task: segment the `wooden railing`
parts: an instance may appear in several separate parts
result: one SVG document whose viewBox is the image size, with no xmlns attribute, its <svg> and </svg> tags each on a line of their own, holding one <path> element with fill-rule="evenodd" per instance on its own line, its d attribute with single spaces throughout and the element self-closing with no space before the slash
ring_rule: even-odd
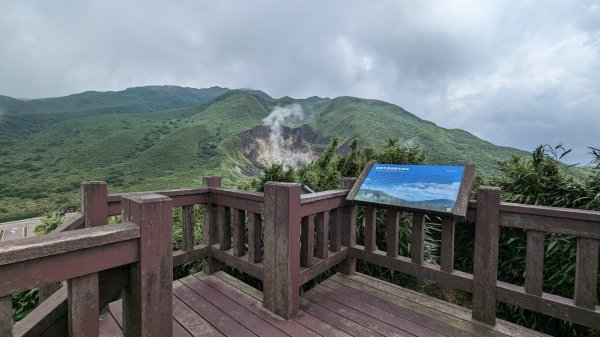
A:
<svg viewBox="0 0 600 337">
<path fill-rule="evenodd" d="M 470 202 L 467 220 L 476 223 L 474 274 L 454 270 L 454 218 L 442 217 L 441 231 L 440 264 L 428 264 L 424 258 L 425 213 L 412 213 L 412 234 L 410 238 L 400 238 L 398 234 L 399 212 L 393 208 L 362 206 L 345 201 L 354 179 L 343 179 L 340 190 L 301 195 L 300 184 L 266 183 L 264 193 L 222 189 L 220 177 L 205 177 L 203 188 L 107 195 L 105 182 L 83 183 L 83 215 L 62 226 L 63 231 L 39 238 L 30 238 L 0 245 L 0 320 L 4 329 L 9 323 L 10 294 L 45 284 L 69 280 L 70 313 L 91 298 L 97 304 L 70 318 L 69 325 L 74 334 L 79 329 L 95 329 L 94 325 L 81 326 L 76 319 L 89 320 L 103 306 L 125 287 L 129 320 L 143 320 L 137 313 L 145 307 L 131 299 L 148 290 L 130 274 L 142 270 L 158 273 L 156 265 L 143 262 L 147 254 L 152 261 L 174 266 L 201 259 L 205 273 L 214 273 L 224 264 L 263 280 L 264 306 L 284 318 L 290 318 L 299 310 L 299 287 L 338 264 L 342 273 L 355 273 L 357 259 L 468 292 L 473 293 L 473 318 L 494 325 L 497 300 L 594 328 L 600 328 L 600 308 L 595 305 L 600 227 L 600 213 L 596 212 L 501 203 L 498 188 L 480 188 L 476 202 Z M 576 288 L 572 299 L 541 292 L 545 233 L 560 233 L 577 236 Z M 501 227 L 521 228 L 527 232 L 527 261 L 524 287 L 497 281 L 499 231 Z M 58 327 L 59 306 L 66 306 L 67 291 L 63 290 L 51 297 L 64 297 L 64 302 L 56 301 L 53 312 L 48 304 L 38 310 L 37 320 L 27 318 L 15 325 L 15 336 L 36 336 L 42 331 Z M 171 252 L 171 210 L 180 206 L 182 214 L 182 248 Z M 377 212 L 387 212 L 386 251 L 377 249 Z M 194 205 L 203 205 L 202 242 L 194 242 Z M 365 245 L 358 245 L 356 239 L 358 207 L 364 208 Z M 410 257 L 398 255 L 399 240 L 411 240 Z M 126 223 L 105 226 L 109 216 L 121 214 Z M 97 289 L 96 283 L 113 286 L 89 297 L 84 288 Z M 161 289 L 153 289 L 165 301 L 169 293 Z M 143 229 L 151 228 L 162 233 L 159 237 Z M 154 252 L 143 249 L 149 245 L 161 248 Z M 135 328 L 129 327 L 126 335 L 133 335 Z M 161 315 L 170 315 L 167 305 Z M 159 277 L 170 275 L 162 270 Z M 81 226 L 85 228 L 63 232 Z"/>
</svg>

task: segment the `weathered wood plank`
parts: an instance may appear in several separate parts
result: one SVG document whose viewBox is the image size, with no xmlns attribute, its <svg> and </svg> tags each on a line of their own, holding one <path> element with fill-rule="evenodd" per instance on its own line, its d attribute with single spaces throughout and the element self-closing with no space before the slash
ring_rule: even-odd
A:
<svg viewBox="0 0 600 337">
<path fill-rule="evenodd" d="M 330 223 L 329 210 L 324 212 L 318 213 L 315 216 L 315 221 L 317 241 L 316 257 L 321 259 L 325 259 L 328 257 L 329 247 L 329 221 Z"/>
<path fill-rule="evenodd" d="M 301 221 L 301 252 L 300 256 L 301 262 L 301 266 L 306 267 L 311 266 L 314 262 L 314 257 L 315 223 L 315 219 L 314 215 L 308 215 L 310 216 L 303 217 Z"/>
<path fill-rule="evenodd" d="M 78 336 L 85 337 L 90 337 L 99 336 L 99 289 L 98 274 L 95 273 L 74 278 L 67 281 L 68 285 L 68 309 L 69 331 L 69 336 L 74 337 Z"/>
<path fill-rule="evenodd" d="M 546 315 L 569 321 L 596 329 L 600 329 L 600 307 L 596 307 L 596 309 L 592 310 L 577 306 L 572 299 L 565 298 L 547 293 L 543 293 L 542 297 L 526 293 L 523 287 L 499 281 L 497 283 L 497 292 L 498 300 L 505 303 L 516 305 L 522 308 L 538 312 L 542 312 Z"/>
<path fill-rule="evenodd" d="M 7 295 L 9 296 L 0 297 L 0 337 L 13 337 L 13 318 L 12 299 L 11 295 Z"/>
<path fill-rule="evenodd" d="M 85 223 L 85 219 L 83 214 L 81 213 L 75 213 L 75 214 L 69 217 L 64 223 L 60 225 L 53 231 L 47 234 L 48 235 L 54 235 L 59 233 L 68 231 L 76 229 L 83 227 Z M 2 241 L 1 239 L 0 237 L 0 241 Z"/>
<path fill-rule="evenodd" d="M 50 236 L 46 236 L 30 237 L 6 242 L 0 245 L 0 265 L 6 265 L 43 258 L 96 247 L 130 240 L 139 238 L 139 229 L 135 224 L 129 223 L 124 223 L 115 225 L 81 229 L 76 231 L 65 232 Z"/>
<path fill-rule="evenodd" d="M 217 209 L 219 228 L 219 249 L 223 250 L 227 250 L 231 248 L 231 239 L 232 241 L 231 234 L 232 230 L 231 215 L 231 208 L 218 205 Z"/>
<path fill-rule="evenodd" d="M 393 337 L 402 337 L 415 336 L 407 332 L 387 323 L 364 314 L 352 307 L 347 306 L 334 300 L 322 295 L 317 291 L 312 290 L 304 294 L 303 297 L 313 303 L 310 305 L 317 305 L 340 315 L 376 333 L 378 333 L 384 336 Z"/>
<path fill-rule="evenodd" d="M 424 247 L 425 225 L 425 215 L 421 213 L 413 213 L 412 226 L 412 235 L 411 254 L 412 262 L 416 264 L 422 264 L 424 261 Z"/>
<path fill-rule="evenodd" d="M 123 337 L 123 333 L 121 329 L 113 315 L 109 312 L 106 312 L 100 315 L 99 322 L 99 335 L 103 337 Z"/>
<path fill-rule="evenodd" d="M 173 266 L 179 266 L 189 262 L 199 260 L 208 256 L 210 256 L 210 248 L 202 244 L 201 245 L 197 245 L 192 248 L 192 250 L 186 252 L 181 250 L 173 252 Z"/>
<path fill-rule="evenodd" d="M 292 319 L 303 326 L 312 330 L 321 336 L 334 337 L 354 337 L 343 331 L 342 331 L 318 318 L 312 315 L 305 312 L 301 311 Z"/>
<path fill-rule="evenodd" d="M 205 336 L 226 337 L 217 330 L 202 317 L 190 308 L 180 299 L 174 296 L 173 301 L 173 318 L 179 323 L 189 332 L 193 333 L 193 336 Z"/>
<path fill-rule="evenodd" d="M 600 241 L 587 238 L 578 237 L 577 242 L 576 271 L 574 300 L 576 305 L 582 307 L 592 310 L 595 309 L 597 293 L 597 285 L 598 265 Z"/>
<path fill-rule="evenodd" d="M 535 214 L 513 213 L 502 211 L 500 214 L 500 225 L 504 227 L 509 227 L 546 232 L 563 234 L 600 240 L 600 221 L 590 221 L 540 215 Z M 514 207 L 509 208 L 513 209 Z"/>
<path fill-rule="evenodd" d="M 440 249 L 440 264 L 441 270 L 450 273 L 454 272 L 454 247 L 455 225 L 454 219 L 448 216 L 446 217 L 442 217 L 442 229 Z"/>
<path fill-rule="evenodd" d="M 371 252 L 377 250 L 376 237 L 376 215 L 377 209 L 372 206 L 366 206 L 365 209 L 364 221 L 365 223 L 365 251 Z"/>
<path fill-rule="evenodd" d="M 469 198 L 475 174 L 475 165 L 465 165 L 464 170 L 455 204 L 456 206 L 453 211 L 454 217 L 458 220 L 463 221 L 466 219 L 467 215 Z"/>
<path fill-rule="evenodd" d="M 290 336 L 295 337 L 319 337 L 315 333 L 292 320 L 285 320 L 267 310 L 262 306 L 261 302 L 243 293 L 238 289 L 231 285 L 213 276 L 214 274 L 210 276 L 199 274 L 192 275 L 208 285 L 243 307 L 249 310 L 259 317 L 268 322 Z"/>
<path fill-rule="evenodd" d="M 545 217 L 561 218 L 594 222 L 600 222 L 600 212 L 591 210 L 587 210 L 555 207 L 530 205 L 502 202 L 500 205 L 500 212 L 525 214 L 532 215 L 537 215 Z"/>
<path fill-rule="evenodd" d="M 350 248 L 356 244 L 357 218 L 357 213 L 358 209 L 356 205 L 349 205 L 341 208 L 342 222 L 342 231 L 341 229 L 342 245 Z M 348 255 L 346 260 L 340 265 L 340 272 L 349 275 L 354 273 L 356 269 L 356 259 Z M 342 178 L 341 183 L 341 188 L 347 189 L 351 189 L 356 181 L 356 178 Z"/>
<path fill-rule="evenodd" d="M 332 191 L 321 192 L 309 194 L 302 195 L 301 216 L 305 216 L 319 213 L 324 212 L 338 208 L 343 206 L 346 204 L 346 200 L 347 190 L 330 190 Z"/>
<path fill-rule="evenodd" d="M 211 193 L 210 198 L 211 203 L 220 205 L 231 208 L 240 209 L 258 214 L 262 213 L 263 208 L 264 206 L 262 201 L 246 199 L 241 198 L 231 195 L 215 194 Z M 221 189 L 220 192 L 224 192 Z M 214 189 L 211 189 L 212 192 Z"/>
<path fill-rule="evenodd" d="M 398 256 L 399 229 L 399 218 L 400 212 L 394 209 L 387 209 L 386 240 L 386 246 L 387 256 L 394 258 Z"/>
<path fill-rule="evenodd" d="M 205 206 L 203 214 L 203 231 L 202 236 L 203 242 L 206 246 L 211 247 L 219 241 L 218 232 L 217 207 L 214 203 L 210 203 Z M 218 271 L 219 269 L 218 263 L 209 256 L 202 261 L 203 271 L 208 274 Z M 221 177 L 215 176 L 207 176 L 202 178 L 204 187 L 213 188 L 217 188 L 221 187 Z"/>
<path fill-rule="evenodd" d="M 265 200 L 264 263 L 265 276 L 263 281 L 264 303 L 265 307 L 284 318 L 289 319 L 298 312 L 299 303 L 300 235 L 300 196 L 301 190 L 299 184 L 267 182 L 265 186 Z"/>
<path fill-rule="evenodd" d="M 301 298 L 301 309 L 305 312 L 314 316 L 351 335 L 355 337 L 385 337 L 385 336 L 363 326 L 337 313 L 324 308 L 321 306 L 304 298 Z"/>
<path fill-rule="evenodd" d="M 158 194 L 170 197 L 173 203 L 173 207 L 177 207 L 200 204 L 205 204 L 209 202 L 209 188 L 205 187 L 204 188 L 182 189 L 177 189 L 154 191 L 136 192 L 140 194 Z M 108 195 L 108 208 L 109 216 L 121 214 L 121 195 L 130 193 L 123 193 L 119 194 L 114 194 Z"/>
<path fill-rule="evenodd" d="M 182 301 L 221 333 L 227 336 L 256 336 L 256 335 L 237 322 L 228 315 L 220 310 L 212 304 L 207 301 L 187 286 L 180 281 L 174 281 L 173 294 Z"/>
<path fill-rule="evenodd" d="M 234 301 L 214 289 L 199 279 L 189 276 L 180 280 L 180 281 L 214 306 L 234 319 L 255 334 L 260 336 L 262 335 L 278 337 L 285 337 L 288 336 L 273 326 L 268 322 L 257 316 L 254 313 L 239 305 Z"/>
<path fill-rule="evenodd" d="M 338 208 L 331 211 L 331 218 L 330 237 L 330 241 L 329 250 L 336 252 L 340 251 L 341 247 L 341 236 L 343 217 L 341 208 Z"/>
<path fill-rule="evenodd" d="M 358 259 L 414 276 L 443 284 L 453 288 L 469 292 L 473 292 L 473 275 L 456 270 L 451 273 L 441 271 L 440 267 L 436 265 L 425 264 L 419 265 L 415 264 L 408 258 L 401 256 L 394 258 L 387 257 L 385 252 L 380 251 L 366 252 L 362 246 L 358 245 L 350 249 L 350 255 Z"/>
<path fill-rule="evenodd" d="M 252 263 L 256 263 L 262 261 L 262 222 L 261 215 L 257 213 L 250 213 L 249 211 L 248 216 L 248 262 Z"/>
<path fill-rule="evenodd" d="M 310 267 L 301 270 L 300 275 L 300 286 L 308 282 L 320 274 L 323 273 L 337 265 L 341 263 L 348 258 L 348 248 L 344 248 L 338 252 L 330 252 L 328 259 L 320 259 L 317 261 Z"/>
<path fill-rule="evenodd" d="M 380 320 L 388 324 L 412 334 L 416 336 L 423 336 L 440 337 L 446 336 L 432 329 L 418 324 L 395 313 L 395 311 L 386 311 L 372 304 L 378 300 L 368 296 L 358 297 L 350 296 L 342 292 L 333 289 L 323 284 L 320 284 L 311 290 L 356 310 L 362 313 L 368 318 Z M 340 283 L 339 288 L 343 287 Z"/>
<path fill-rule="evenodd" d="M 192 205 L 182 206 L 182 246 L 181 250 L 186 252 L 193 250 L 195 244 L 194 241 L 194 227 L 195 223 L 194 214 L 194 206 Z"/>
<path fill-rule="evenodd" d="M 171 284 L 173 276 L 172 241 L 172 203 L 170 198 L 160 195 L 150 194 L 124 196 L 122 202 L 124 219 L 138 224 L 140 228 L 140 248 L 139 261 L 131 266 L 131 276 L 129 286 L 125 289 L 123 299 L 123 311 L 124 331 L 126 336 L 168 336 L 173 332 L 172 312 L 172 286 L 166 286 Z M 169 317 L 166 321 L 163 317 Z"/>
<path fill-rule="evenodd" d="M 238 257 L 245 255 L 245 230 L 246 226 L 245 211 L 238 209 L 232 209 L 232 239 L 233 255 Z"/>
<path fill-rule="evenodd" d="M 499 226 L 499 217 L 500 189 L 495 187 L 482 187 L 478 189 L 477 198 L 477 206 L 475 236 L 473 287 L 473 318 L 488 324 L 494 325 L 496 320 L 496 291 L 498 256 Z"/>
<path fill-rule="evenodd" d="M 81 184 L 82 213 L 84 214 L 85 223 L 84 227 L 91 227 L 107 225 L 108 223 L 108 211 L 107 188 L 106 182 L 102 181 L 86 181 Z"/>
<path fill-rule="evenodd" d="M 525 278 L 525 289 L 527 293 L 538 296 L 542 296 L 543 276 L 544 250 L 544 240 L 545 234 L 544 232 L 534 231 L 527 231 L 526 265 Z"/>
<path fill-rule="evenodd" d="M 37 287 L 49 283 L 60 282 L 64 280 L 132 263 L 138 261 L 139 251 L 138 239 L 99 246 L 46 257 L 39 257 L 30 261 L 0 266 L 0 277 L 2 284 L 0 291 L 0 297 Z"/>
<path fill-rule="evenodd" d="M 252 263 L 248 261 L 251 259 L 244 257 L 246 256 L 238 257 L 234 256 L 231 249 L 227 251 L 223 251 L 219 249 L 211 249 L 211 255 L 215 260 L 223 262 L 224 264 L 237 269 L 261 280 L 263 280 L 264 276 L 264 271 L 262 263 Z"/>
</svg>

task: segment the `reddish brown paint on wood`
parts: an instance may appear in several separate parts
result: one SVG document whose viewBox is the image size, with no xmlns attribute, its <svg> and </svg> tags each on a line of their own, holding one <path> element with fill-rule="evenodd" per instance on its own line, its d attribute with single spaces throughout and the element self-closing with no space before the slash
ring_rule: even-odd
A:
<svg viewBox="0 0 600 337">
<path fill-rule="evenodd" d="M 526 265 L 525 278 L 525 289 L 527 293 L 538 296 L 542 296 L 543 276 L 544 250 L 544 241 L 545 233 L 537 231 L 527 231 Z"/>
<path fill-rule="evenodd" d="M 329 247 L 329 221 L 330 223 L 329 210 L 321 213 L 317 213 L 315 216 L 315 221 L 317 241 L 316 257 L 321 259 L 325 259 L 328 257 Z"/>
<path fill-rule="evenodd" d="M 172 320 L 164 317 L 172 317 L 172 288 L 173 270 L 172 247 L 172 203 L 170 198 L 155 194 L 139 195 L 124 196 L 122 200 L 124 219 L 140 225 L 140 261 L 131 266 L 131 274 L 130 283 L 124 293 L 123 308 L 124 331 L 126 336 L 169 336 L 173 330 Z"/>
<path fill-rule="evenodd" d="M 474 267 L 473 282 L 474 282 L 473 295 L 473 311 L 472 318 L 494 326 L 496 319 L 496 289 L 498 257 L 499 223 L 500 189 L 495 187 L 480 187 L 477 193 L 477 206 L 475 234 Z"/>
<path fill-rule="evenodd" d="M 88 181 L 82 183 L 81 186 L 82 214 L 83 212 L 85 219 L 85 227 L 89 227 L 102 226 L 108 224 L 108 211 L 107 188 L 106 182 L 100 181 Z"/>
<path fill-rule="evenodd" d="M 231 219 L 231 208 L 218 205 L 217 209 L 219 228 L 219 249 L 223 250 L 227 250 L 231 248 L 231 234 L 232 230 Z"/>
<path fill-rule="evenodd" d="M 301 190 L 299 184 L 267 182 L 265 186 L 264 266 L 265 276 L 263 284 L 264 288 L 264 303 L 265 307 L 284 318 L 289 319 L 297 313 L 299 308 L 300 230 L 300 196 Z"/>
<path fill-rule="evenodd" d="M 202 244 L 201 245 L 197 245 L 193 247 L 193 249 L 187 252 L 181 250 L 173 252 L 173 266 L 179 266 L 184 264 L 190 262 L 202 259 L 206 257 L 210 256 L 210 248 Z"/>
<path fill-rule="evenodd" d="M 422 264 L 424 261 L 424 241 L 425 219 L 425 215 L 421 213 L 413 213 L 412 226 L 412 235 L 411 254 L 412 262 L 416 264 Z"/>
<path fill-rule="evenodd" d="M 261 280 L 265 279 L 264 278 L 264 274 L 263 267 L 261 263 L 250 263 L 246 257 L 235 257 L 231 249 L 226 251 L 221 251 L 223 250 L 213 248 L 211 251 L 211 256 L 215 259 L 222 262 L 226 265 L 232 267 L 252 276 Z"/>
<path fill-rule="evenodd" d="M 342 222 L 342 229 L 341 233 L 342 241 L 342 245 L 349 247 L 353 247 L 356 243 L 357 213 L 357 206 L 353 205 L 349 205 L 341 208 Z M 349 256 L 347 258 L 340 267 L 340 272 L 349 275 L 354 273 L 356 269 L 356 258 Z M 351 189 L 356 182 L 356 178 L 342 178 L 340 187 L 344 189 Z"/>
<path fill-rule="evenodd" d="M 13 318 L 12 301 L 12 297 L 10 296 L 0 297 L 0 337 L 13 337 Z"/>
<path fill-rule="evenodd" d="M 453 212 L 454 217 L 458 220 L 463 221 L 467 218 L 469 198 L 472 187 L 473 182 L 475 175 L 475 167 L 476 166 L 472 165 L 465 166 L 458 193 Z"/>
<path fill-rule="evenodd" d="M 577 242 L 576 273 L 574 302 L 578 306 L 583 307 L 591 310 L 595 309 L 597 290 L 597 285 L 598 265 L 600 241 L 587 238 L 578 237 Z"/>
<path fill-rule="evenodd" d="M 262 260 L 261 246 L 262 238 L 262 222 L 261 215 L 256 213 L 248 213 L 248 261 L 252 263 L 256 263 Z"/>
<path fill-rule="evenodd" d="M 301 227 L 301 253 L 300 257 L 301 261 L 301 266 L 307 267 L 313 265 L 314 261 L 314 257 L 315 223 L 315 219 L 314 215 L 310 215 L 302 218 Z"/>
<path fill-rule="evenodd" d="M 331 211 L 331 222 L 330 232 L 329 237 L 330 235 L 330 243 L 329 250 L 336 252 L 340 251 L 341 247 L 341 236 L 343 217 L 340 207 Z"/>
<path fill-rule="evenodd" d="M 68 280 L 68 309 L 69 331 L 69 336 L 74 337 L 78 336 L 85 337 L 90 337 L 99 336 L 99 290 L 98 273 L 82 276 Z"/>
<path fill-rule="evenodd" d="M 371 206 L 366 206 L 365 209 L 365 220 L 364 218 L 365 224 L 365 251 L 371 252 L 377 250 L 376 237 L 376 213 L 377 211 L 375 207 Z"/>
<path fill-rule="evenodd" d="M 194 226 L 195 222 L 194 215 L 194 209 L 193 205 L 182 206 L 182 246 L 181 250 L 185 251 L 189 251 L 193 250 L 194 246 Z"/>
<path fill-rule="evenodd" d="M 311 266 L 307 268 L 303 268 L 300 273 L 300 285 L 303 285 L 311 280 L 317 276 L 323 273 L 346 260 L 349 256 L 347 248 L 343 248 L 340 252 L 330 252 L 330 253 L 327 259 L 319 259 Z"/>
<path fill-rule="evenodd" d="M 398 256 L 399 227 L 399 211 L 392 209 L 387 209 L 387 214 L 386 235 L 387 233 L 386 244 L 387 256 L 394 258 Z"/>
<path fill-rule="evenodd" d="M 232 209 L 232 239 L 233 255 L 237 257 L 243 256 L 245 253 L 245 211 L 238 209 Z"/>
<path fill-rule="evenodd" d="M 500 224 L 501 226 L 518 228 L 563 234 L 600 240 L 600 222 L 589 221 L 548 216 L 506 212 L 500 211 Z M 516 207 L 512 207 L 509 209 L 516 209 Z M 518 209 L 524 211 L 527 209 Z M 536 210 L 537 213 L 542 210 Z"/>
<path fill-rule="evenodd" d="M 441 270 L 450 273 L 454 272 L 454 247 L 455 225 L 454 218 L 447 216 L 442 218 L 442 229 L 440 249 L 440 262 Z"/>
<path fill-rule="evenodd" d="M 205 245 L 210 247 L 219 241 L 218 233 L 217 206 L 209 202 L 205 207 L 203 214 L 203 229 L 202 238 Z M 208 274 L 214 273 L 220 269 L 218 263 L 209 256 L 202 261 L 203 271 Z M 217 188 L 221 187 L 221 177 L 215 176 L 203 177 L 203 183 L 204 187 L 213 188 Z"/>
</svg>

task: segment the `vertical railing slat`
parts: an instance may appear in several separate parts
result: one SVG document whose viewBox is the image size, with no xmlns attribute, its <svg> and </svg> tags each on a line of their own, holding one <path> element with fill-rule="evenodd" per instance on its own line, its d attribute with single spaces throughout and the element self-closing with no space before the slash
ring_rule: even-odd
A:
<svg viewBox="0 0 600 337">
<path fill-rule="evenodd" d="M 231 219 L 231 208 L 219 205 L 217 206 L 219 229 L 219 249 L 224 250 L 229 250 L 231 247 L 231 239 L 232 241 L 231 234 L 232 230 Z"/>
<path fill-rule="evenodd" d="M 106 225 L 108 224 L 108 210 L 107 187 L 107 183 L 103 181 L 86 181 L 81 184 L 81 190 L 82 212 L 84 216 L 84 227 L 92 227 Z"/>
<path fill-rule="evenodd" d="M 542 296 L 543 286 L 543 272 L 544 250 L 544 240 L 545 234 L 544 232 L 529 230 L 531 231 L 527 231 L 526 264 L 525 279 L 525 291 L 530 294 L 538 296 Z"/>
<path fill-rule="evenodd" d="M 249 212 L 248 215 L 248 261 L 252 263 L 256 263 L 262 260 L 261 247 L 261 234 L 262 232 L 261 215 L 259 214 Z"/>
<path fill-rule="evenodd" d="M 576 272 L 574 301 L 576 305 L 587 309 L 594 310 L 595 308 L 597 293 L 597 279 L 600 241 L 593 239 L 581 237 L 577 237 L 577 244 Z"/>
<path fill-rule="evenodd" d="M 311 266 L 314 262 L 314 247 L 315 219 L 315 215 L 310 215 L 302 218 L 301 229 L 301 252 L 300 256 L 301 262 L 301 266 L 306 267 Z"/>
<path fill-rule="evenodd" d="M 377 211 L 375 207 L 371 206 L 365 206 L 365 216 L 364 222 L 365 220 L 365 251 L 370 252 L 377 250 L 376 237 L 376 213 Z"/>
<path fill-rule="evenodd" d="M 194 246 L 194 205 L 187 205 L 182 207 L 182 251 L 189 251 L 193 250 Z"/>
<path fill-rule="evenodd" d="M 317 244 L 316 257 L 321 259 L 325 259 L 328 257 L 329 247 L 329 225 L 330 219 L 329 210 L 321 213 L 316 214 L 315 221 L 317 240 Z"/>
<path fill-rule="evenodd" d="M 73 278 L 67 281 L 68 287 L 68 315 L 69 337 L 75 337 L 79 336 L 84 337 L 90 337 L 99 336 L 99 287 L 98 274 L 96 273 Z"/>
<path fill-rule="evenodd" d="M 387 235 L 386 242 L 386 246 L 387 256 L 394 258 L 398 256 L 399 228 L 399 218 L 400 212 L 394 209 L 387 209 L 387 218 L 386 231 Z"/>
<path fill-rule="evenodd" d="M 203 214 L 203 222 L 202 235 L 203 243 L 208 246 L 211 246 L 219 242 L 217 214 L 217 205 L 210 203 L 208 203 L 205 208 Z M 219 264 L 213 257 L 207 257 L 202 260 L 203 272 L 207 274 L 211 274 L 219 270 Z M 215 176 L 203 177 L 203 183 L 204 187 L 215 188 L 221 187 L 221 177 Z"/>
<path fill-rule="evenodd" d="M 341 236 L 343 245 L 349 248 L 355 246 L 356 244 L 357 206 L 353 205 L 348 205 L 341 208 L 342 218 Z M 350 275 L 354 273 L 356 269 L 356 258 L 348 255 L 345 261 L 340 266 L 340 272 L 347 275 Z M 342 178 L 340 185 L 341 189 L 351 189 L 356 182 L 356 178 Z"/>
<path fill-rule="evenodd" d="M 341 234 L 343 218 L 341 208 L 331 210 L 331 217 L 330 240 L 330 250 L 333 252 L 339 252 L 341 248 Z"/>
<path fill-rule="evenodd" d="M 13 337 L 13 319 L 12 300 L 12 296 L 8 295 L 10 296 L 0 297 L 0 337 Z"/>
<path fill-rule="evenodd" d="M 472 317 L 475 319 L 491 325 L 495 325 L 496 315 L 496 290 L 498 258 L 500 189 L 496 187 L 482 187 L 478 190 L 477 197 L 477 204 L 475 234 L 474 267 L 473 280 L 474 285 L 473 290 Z"/>
<path fill-rule="evenodd" d="M 454 272 L 454 246 L 455 228 L 455 224 L 454 219 L 450 216 L 442 217 L 442 228 L 440 254 L 440 266 L 441 270 L 450 273 Z"/>
<path fill-rule="evenodd" d="M 235 209 L 232 212 L 232 230 L 233 252 L 233 256 L 239 257 L 244 255 L 245 237 L 245 210 Z"/>
<path fill-rule="evenodd" d="M 421 213 L 413 213 L 412 228 L 411 259 L 413 263 L 421 265 L 424 260 L 424 239 L 425 219 L 425 215 Z"/>
</svg>

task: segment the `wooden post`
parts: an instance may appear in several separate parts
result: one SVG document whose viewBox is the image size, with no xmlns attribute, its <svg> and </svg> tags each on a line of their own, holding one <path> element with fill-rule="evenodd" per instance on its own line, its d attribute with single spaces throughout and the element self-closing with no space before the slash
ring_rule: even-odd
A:
<svg viewBox="0 0 600 337">
<path fill-rule="evenodd" d="M 474 262 L 474 270 L 473 279 L 474 283 L 473 294 L 472 315 L 473 319 L 478 320 L 491 325 L 495 325 L 496 315 L 496 292 L 498 259 L 499 221 L 500 189 L 496 187 L 480 187 L 477 193 L 477 203 L 475 237 Z"/>
<path fill-rule="evenodd" d="M 442 217 L 442 228 L 440 254 L 440 266 L 441 270 L 450 273 L 454 272 L 454 246 L 455 228 L 455 224 L 454 219 L 450 216 Z"/>
<path fill-rule="evenodd" d="M 349 248 L 356 245 L 356 232 L 357 210 L 357 206 L 350 205 L 348 206 L 344 206 L 341 210 L 342 219 L 341 236 L 343 245 Z M 340 264 L 340 272 L 344 274 L 350 275 L 354 274 L 356 267 L 356 258 L 348 256 L 345 261 Z M 356 182 L 356 178 L 342 178 L 340 186 L 343 189 L 351 189 Z"/>
<path fill-rule="evenodd" d="M 232 240 L 231 235 L 232 231 L 231 216 L 231 208 L 222 206 L 219 205 L 217 209 L 218 214 L 219 232 L 219 250 L 227 250 L 231 249 L 231 244 Z"/>
<path fill-rule="evenodd" d="M 203 224 L 203 232 L 202 234 L 204 245 L 211 246 L 219 242 L 218 223 L 218 206 L 210 203 L 206 205 L 206 207 L 203 216 L 204 219 Z M 218 262 L 211 257 L 207 257 L 202 260 L 203 272 L 207 274 L 211 274 L 218 271 L 220 268 Z M 218 188 L 221 187 L 221 177 L 215 176 L 208 176 L 203 178 L 203 183 L 204 187 Z"/>
<path fill-rule="evenodd" d="M 413 213 L 412 230 L 411 258 L 412 263 L 420 265 L 424 263 L 424 239 L 425 219 L 425 215 L 421 213 Z"/>
<path fill-rule="evenodd" d="M 527 233 L 526 264 L 525 281 L 525 292 L 538 296 L 542 296 L 543 287 L 543 271 L 544 249 L 544 240 L 545 234 L 544 232 L 529 230 Z"/>
<path fill-rule="evenodd" d="M 245 245 L 245 210 L 234 209 L 232 212 L 232 224 L 233 228 L 232 229 L 233 255 L 239 257 L 244 255 Z"/>
<path fill-rule="evenodd" d="M 69 336 L 74 337 L 78 336 L 85 337 L 90 337 L 99 336 L 99 289 L 98 274 L 95 273 L 71 279 L 67 281 L 68 287 L 68 318 Z"/>
<path fill-rule="evenodd" d="M 132 194 L 122 196 L 121 200 L 123 219 L 138 224 L 140 228 L 140 261 L 131 265 L 131 273 L 129 285 L 124 291 L 123 302 L 123 328 L 125 336 L 151 336 L 170 336 L 172 332 L 172 286 L 173 270 L 172 247 L 172 200 L 168 197 L 156 194 Z"/>
<path fill-rule="evenodd" d="M 597 294 L 597 283 L 598 265 L 600 245 L 600 241 L 588 238 L 578 237 L 577 242 L 576 272 L 574 301 L 577 306 L 583 307 L 591 310 L 595 309 L 596 298 Z"/>
<path fill-rule="evenodd" d="M 108 210 L 107 187 L 106 181 L 84 181 L 81 185 L 82 212 L 85 220 L 84 227 L 92 227 L 106 225 L 108 224 Z"/>
<path fill-rule="evenodd" d="M 194 215 L 194 205 L 187 205 L 182 207 L 182 251 L 189 251 L 193 250 L 194 246 L 194 226 L 195 222 Z"/>
<path fill-rule="evenodd" d="M 13 318 L 12 301 L 12 297 L 10 296 L 0 297 L 0 337 L 13 337 Z"/>
<path fill-rule="evenodd" d="M 325 211 L 315 215 L 315 225 L 316 229 L 317 241 L 316 257 L 321 259 L 325 259 L 328 257 L 329 247 L 328 243 L 329 241 L 329 224 L 330 220 L 329 211 Z"/>
<path fill-rule="evenodd" d="M 263 304 L 266 308 L 286 319 L 293 317 L 299 310 L 299 305 L 300 235 L 300 197 L 301 191 L 300 184 L 268 182 L 265 186 L 264 199 L 264 274 L 263 290 L 264 298 Z"/>
</svg>

